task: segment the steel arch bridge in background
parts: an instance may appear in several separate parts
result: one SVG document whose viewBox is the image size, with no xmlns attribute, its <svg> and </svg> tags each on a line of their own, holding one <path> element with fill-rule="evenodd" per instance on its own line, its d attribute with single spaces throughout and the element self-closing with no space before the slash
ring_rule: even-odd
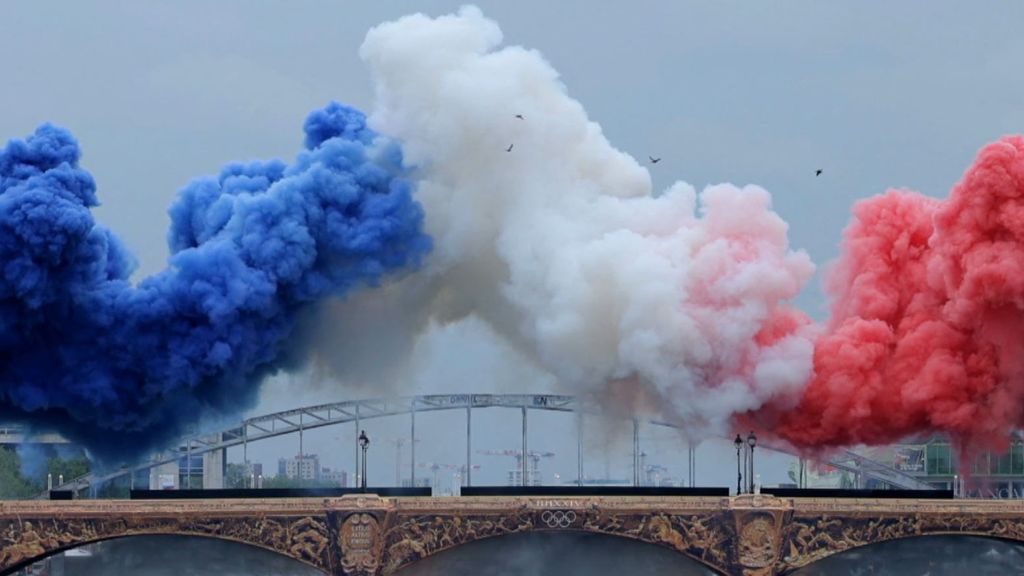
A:
<svg viewBox="0 0 1024 576">
<path fill-rule="evenodd" d="M 467 423 L 467 485 L 471 480 L 471 426 L 473 409 L 498 407 L 522 410 L 522 451 L 528 453 L 527 435 L 528 411 L 533 410 L 601 414 L 596 408 L 582 404 L 573 396 L 545 394 L 439 394 L 389 398 L 344 401 L 297 408 L 245 419 L 241 423 L 225 429 L 198 434 L 183 439 L 184 450 L 160 453 L 148 461 L 105 473 L 90 473 L 57 486 L 55 490 L 82 491 L 128 475 L 177 461 L 184 454 L 191 462 L 191 457 L 238 446 L 246 450 L 248 443 L 288 434 L 298 433 L 301 453 L 303 431 L 354 422 L 358 431 L 361 420 L 408 414 L 410 418 L 410 428 L 412 473 L 415 480 L 415 425 L 417 413 L 445 410 L 465 410 Z M 930 485 L 904 472 L 849 450 L 843 449 L 820 461 L 841 470 L 882 481 L 894 487 L 914 489 L 934 489 Z M 639 424 L 643 423 L 670 428 L 679 428 L 675 425 L 654 420 L 643 420 L 638 416 L 633 418 L 633 455 L 634 481 L 639 481 Z M 578 478 L 582 483 L 582 459 L 581 438 L 578 432 L 577 445 Z M 522 459 L 522 478 L 526 480 L 528 458 Z M 691 446 L 690 469 L 692 485 L 694 462 Z"/>
</svg>

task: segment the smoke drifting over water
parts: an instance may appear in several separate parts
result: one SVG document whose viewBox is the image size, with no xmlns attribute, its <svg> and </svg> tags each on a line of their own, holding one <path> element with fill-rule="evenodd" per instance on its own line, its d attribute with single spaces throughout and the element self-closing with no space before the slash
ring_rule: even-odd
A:
<svg viewBox="0 0 1024 576">
<path fill-rule="evenodd" d="M 278 161 L 228 165 L 217 178 L 198 179 L 184 188 L 171 211 L 169 268 L 134 285 L 129 280 L 135 262 L 114 235 L 94 222 L 89 209 L 98 203 L 92 177 L 79 166 L 79 145 L 66 130 L 45 124 L 27 139 L 11 141 L 0 153 L 0 307 L 0 418 L 41 425 L 61 432 L 86 445 L 97 457 L 133 456 L 181 434 L 184 426 L 207 414 L 236 413 L 255 399 L 255 383 L 285 360 L 298 313 L 321 298 L 343 295 L 360 286 L 377 284 L 388 274 L 415 265 L 431 246 L 421 229 L 423 214 L 404 179 L 400 151 L 367 129 L 362 113 L 334 104 L 310 115 L 305 124 L 307 149 L 290 166 Z"/>
</svg>

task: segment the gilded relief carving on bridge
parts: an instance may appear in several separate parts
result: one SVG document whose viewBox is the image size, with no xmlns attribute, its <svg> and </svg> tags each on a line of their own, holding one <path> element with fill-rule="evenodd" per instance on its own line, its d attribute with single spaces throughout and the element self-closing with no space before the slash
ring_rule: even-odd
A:
<svg viewBox="0 0 1024 576">
<path fill-rule="evenodd" d="M 562 530 L 591 532 L 631 538 L 668 547 L 717 567 L 727 566 L 730 561 L 728 544 L 733 536 L 729 523 L 705 514 L 673 514 L 609 510 L 595 504 L 583 509 L 537 509 L 523 504 L 510 510 L 470 514 L 419 514 L 401 517 L 384 535 L 383 574 L 391 574 L 407 565 L 446 549 L 477 540 L 534 530 Z"/>
<path fill-rule="evenodd" d="M 730 553 L 731 547 L 726 544 L 731 541 L 733 535 L 728 523 L 722 517 L 711 517 L 693 514 L 687 515 L 673 515 L 657 514 L 651 517 L 647 531 L 638 535 L 639 539 L 650 542 L 664 544 L 678 551 L 717 567 L 724 567 L 731 563 Z"/>
<path fill-rule="evenodd" d="M 789 524 L 786 531 L 787 548 L 782 561 L 789 567 L 799 567 L 833 554 L 870 543 L 921 534 L 921 522 L 919 517 L 838 517 L 825 515 L 811 518 L 795 517 Z"/>
<path fill-rule="evenodd" d="M 120 517 L 69 517 L 54 515 L 50 517 L 14 518 L 0 518 L 0 570 L 31 561 L 56 551 L 107 538 L 135 535 L 169 534 L 207 536 L 253 544 L 279 552 L 322 569 L 329 568 L 328 533 L 323 519 L 315 516 L 292 517 L 163 515 L 159 516 L 135 515 Z"/>
<path fill-rule="evenodd" d="M 956 505 L 951 505 L 951 509 L 944 512 L 937 508 L 926 512 L 909 514 L 894 512 L 887 514 L 850 513 L 794 517 L 785 529 L 786 548 L 781 564 L 787 569 L 801 567 L 828 556 L 857 547 L 906 537 L 945 534 L 979 535 L 1003 538 L 1020 541 L 1024 540 L 1024 517 L 1018 515 L 1006 516 L 967 514 Z"/>
<path fill-rule="evenodd" d="M 979 535 L 1024 541 L 1024 502 L 909 500 L 778 499 L 761 494 L 729 498 L 639 498 L 579 497 L 549 498 L 435 498 L 387 499 L 364 495 L 334 499 L 149 501 L 0 502 L 0 574 L 56 551 L 107 538 L 148 534 L 172 534 L 206 536 L 258 545 L 309 564 L 333 576 L 373 576 L 392 573 L 433 554 L 477 540 L 530 531 L 579 531 L 631 538 L 675 550 L 725 574 L 740 576 L 776 576 L 846 549 L 904 537 L 934 534 Z"/>
<path fill-rule="evenodd" d="M 474 514 L 470 515 L 450 514 L 416 515 L 402 518 L 383 535 L 384 553 L 383 566 L 385 574 L 391 574 L 401 567 L 445 549 L 476 540 L 526 531 L 534 528 L 534 513 L 524 505 L 508 511 L 486 514 Z"/>
</svg>

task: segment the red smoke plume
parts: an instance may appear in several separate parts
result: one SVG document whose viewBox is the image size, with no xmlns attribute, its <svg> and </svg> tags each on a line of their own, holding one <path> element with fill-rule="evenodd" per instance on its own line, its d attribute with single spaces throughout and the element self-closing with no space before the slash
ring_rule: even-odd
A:
<svg viewBox="0 0 1024 576">
<path fill-rule="evenodd" d="M 1011 431 L 1024 423 L 1024 153 L 1024 137 L 1007 137 L 982 149 L 975 162 L 944 202 L 912 192 L 895 190 L 856 204 L 852 223 L 846 231 L 841 256 L 828 276 L 827 289 L 833 300 L 832 317 L 814 348 L 814 375 L 796 408 L 776 413 L 775 432 L 797 446 L 808 448 L 844 445 L 889 443 L 917 433 L 945 432 L 963 447 L 1005 447 Z"/>
</svg>

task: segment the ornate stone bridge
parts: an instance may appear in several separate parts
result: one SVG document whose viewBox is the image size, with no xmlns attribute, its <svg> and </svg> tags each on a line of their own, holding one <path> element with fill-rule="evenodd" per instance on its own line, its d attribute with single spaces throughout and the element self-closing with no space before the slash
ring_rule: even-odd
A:
<svg viewBox="0 0 1024 576">
<path fill-rule="evenodd" d="M 530 531 L 580 531 L 633 539 L 672 549 L 723 575 L 779 576 L 835 553 L 886 540 L 936 534 L 977 535 L 1024 542 L 1024 501 L 954 500 L 782 499 L 764 495 L 733 497 L 623 497 L 409 498 L 381 499 L 371 495 L 331 498 L 224 500 L 145 500 L 7 501 L 0 504 L 0 574 L 5 574 L 51 554 L 91 542 L 133 535 L 174 534 L 218 538 L 267 548 L 337 576 L 391 575 L 424 558 L 477 540 Z"/>
</svg>

